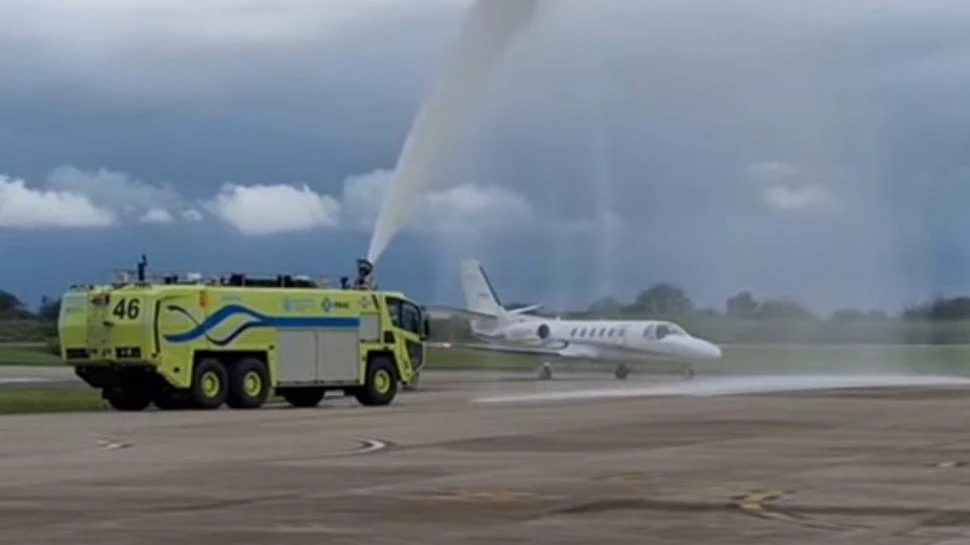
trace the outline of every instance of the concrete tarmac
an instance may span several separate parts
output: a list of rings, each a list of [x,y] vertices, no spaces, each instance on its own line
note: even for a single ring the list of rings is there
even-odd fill
[[[478,404],[473,398],[554,388],[605,387],[612,379],[561,381],[549,384],[468,373],[428,373],[419,391],[403,393],[392,407],[364,409],[348,398],[334,398],[311,410],[285,408],[249,411],[106,413],[13,416],[0,418],[0,542],[39,545],[68,542],[110,544],[330,544],[655,543],[862,544],[970,544],[970,436],[967,432],[969,390],[956,388],[852,390],[721,397],[657,397],[520,404]]]

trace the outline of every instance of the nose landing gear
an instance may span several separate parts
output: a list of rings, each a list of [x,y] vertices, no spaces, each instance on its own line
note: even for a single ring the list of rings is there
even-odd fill
[[[621,363],[616,366],[615,371],[615,377],[620,380],[623,380],[627,378],[630,372],[630,369],[628,365],[624,363]]]
[[[551,364],[548,362],[543,362],[540,368],[538,376],[539,380],[548,380],[552,378],[552,373]]]

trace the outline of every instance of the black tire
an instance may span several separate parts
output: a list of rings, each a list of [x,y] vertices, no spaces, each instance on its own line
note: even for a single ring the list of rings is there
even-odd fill
[[[254,358],[244,358],[230,366],[229,372],[229,391],[227,399],[228,406],[235,409],[253,409],[261,407],[267,399],[270,391],[269,376],[266,364],[261,360]]]
[[[103,392],[103,397],[113,409],[120,411],[131,412],[144,411],[152,402],[151,396],[146,393],[133,389],[126,389],[121,387],[107,388]]]
[[[156,393],[153,402],[156,407],[161,410],[185,410],[191,408],[192,403],[189,398],[189,392],[182,390],[177,390],[169,388],[165,388]]]
[[[218,408],[225,402],[228,395],[228,373],[225,367],[219,360],[212,358],[204,358],[196,362],[193,374],[193,381],[190,392],[190,398],[193,405],[200,409],[210,410]]]
[[[300,408],[308,408],[317,406],[322,400],[325,394],[324,390],[316,388],[299,388],[297,389],[287,390],[279,394],[291,405]]]
[[[355,392],[355,397],[360,404],[367,406],[384,406],[390,404],[395,397],[398,389],[398,379],[395,366],[391,360],[385,357],[376,357],[368,365],[365,384]]]

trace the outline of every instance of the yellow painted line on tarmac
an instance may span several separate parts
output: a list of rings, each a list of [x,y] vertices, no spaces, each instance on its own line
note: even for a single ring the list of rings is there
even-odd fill
[[[765,504],[778,499],[784,494],[782,492],[769,490],[755,490],[745,494],[738,502],[736,506],[747,514],[761,518],[767,518],[788,521],[796,521],[794,518],[771,509],[770,505]]]

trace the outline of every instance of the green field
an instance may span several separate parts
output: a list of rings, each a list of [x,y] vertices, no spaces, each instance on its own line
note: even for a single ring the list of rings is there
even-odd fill
[[[59,357],[52,353],[46,343],[2,343],[0,346],[0,365],[60,365]]]
[[[66,412],[106,410],[107,406],[100,396],[100,392],[82,385],[46,386],[39,386],[33,385],[27,386],[14,385],[0,387],[0,415],[11,414]]]

